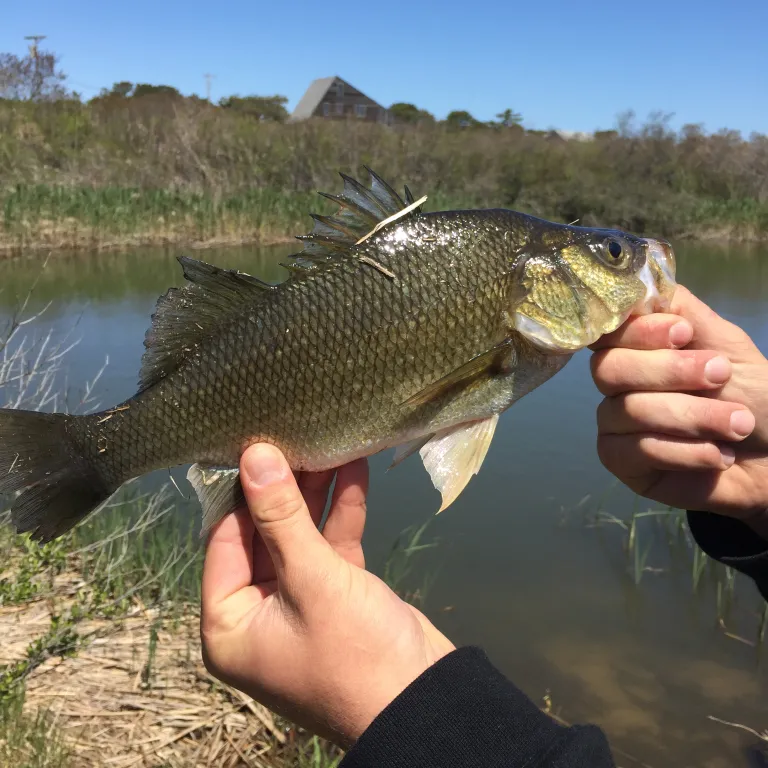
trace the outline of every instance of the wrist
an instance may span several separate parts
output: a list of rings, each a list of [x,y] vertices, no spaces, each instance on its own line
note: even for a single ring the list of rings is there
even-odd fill
[[[377,671],[375,680],[366,681],[364,687],[367,688],[368,694],[357,709],[357,716],[350,718],[344,731],[345,742],[342,746],[347,749],[358,740],[378,716],[431,668],[447,655],[457,649],[448,639],[440,635],[437,642],[428,643],[427,652],[424,659],[418,664],[406,666],[399,664],[389,668],[382,666]]]
[[[754,532],[768,543],[768,507],[748,517],[743,520]]]

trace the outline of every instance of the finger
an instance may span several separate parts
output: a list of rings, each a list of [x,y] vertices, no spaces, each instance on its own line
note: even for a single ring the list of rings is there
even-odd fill
[[[328,517],[323,532],[324,537],[337,553],[352,564],[364,569],[365,565],[362,542],[366,516],[366,499],[368,487],[368,462],[364,459],[360,459],[341,468],[338,473]]]
[[[212,529],[207,541],[202,580],[202,600],[204,604],[218,604],[239,590],[251,584],[252,578],[252,542],[254,527],[247,510],[243,509],[224,518]]]
[[[646,490],[635,486],[662,471],[685,471],[724,470],[733,465],[736,454],[731,446],[708,441],[669,437],[656,434],[634,434],[630,435],[599,435],[597,448],[599,458],[607,469],[640,493]]]
[[[747,520],[755,517],[753,503],[765,498],[765,487],[755,488],[754,496],[747,490],[754,487],[754,473],[750,474],[750,463],[754,461],[763,462],[762,457],[753,459],[746,455],[740,456],[738,462],[725,471],[689,471],[660,473],[657,479],[649,489],[648,496],[673,507],[692,510],[706,510]]]
[[[253,544],[253,583],[259,586],[266,591],[273,590],[276,585],[276,574],[275,567],[270,554],[262,538],[258,533],[254,531]]]
[[[762,355],[746,333],[736,325],[726,320],[701,301],[683,286],[677,286],[669,311],[681,316],[692,325],[694,332],[691,347],[697,349],[715,349],[727,354],[732,360],[748,362],[756,358],[762,359]]]
[[[719,389],[729,380],[732,369],[729,360],[713,351],[671,350],[660,350],[640,351],[617,348],[599,351],[593,354],[590,363],[593,377],[598,388],[604,395],[613,396],[630,391],[699,391]]]
[[[274,446],[267,444],[256,444],[245,450],[240,463],[242,485],[252,520],[272,559],[278,581],[284,580],[290,576],[290,570],[298,575],[309,562],[316,567],[318,561],[328,557],[332,551],[316,527],[293,474],[282,453]]]
[[[755,418],[750,411],[740,404],[719,401],[715,399],[677,393],[631,392],[626,394],[604,399],[597,409],[598,433],[604,434],[658,433],[671,436],[712,440],[741,441],[755,429]]]
[[[685,347],[693,339],[693,328],[689,322],[677,315],[656,313],[631,318],[615,331],[600,338],[590,349],[595,350],[616,347],[621,347],[639,350],[645,350],[675,348]]]
[[[301,472],[298,478],[298,486],[303,496],[311,517],[316,526],[320,524],[326,506],[329,490],[337,470],[333,469],[321,472]]]
[[[248,511],[243,508],[227,516],[213,528],[208,538],[203,569],[201,595],[201,628],[203,632],[222,631],[226,632],[236,626],[245,615],[261,602],[268,592],[252,585],[252,545],[254,534],[254,527]]]

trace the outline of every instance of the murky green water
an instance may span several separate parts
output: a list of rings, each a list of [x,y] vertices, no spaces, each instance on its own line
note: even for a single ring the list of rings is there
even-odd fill
[[[426,611],[456,643],[482,645],[494,661],[536,701],[549,693],[555,712],[568,721],[596,721],[607,729],[622,767],[646,765],[656,768],[748,766],[756,738],[708,719],[708,714],[761,729],[768,727],[768,674],[754,645],[761,602],[746,578],[736,577],[735,601],[718,627],[717,580],[707,573],[694,595],[690,551],[679,533],[646,518],[639,528],[640,584],[621,546],[626,533],[618,526],[591,524],[601,496],[604,511],[628,518],[636,502],[631,494],[615,488],[596,458],[594,413],[599,397],[588,376],[588,354],[578,354],[563,372],[505,413],[482,471],[450,510],[433,520],[430,530],[441,546],[425,555],[415,584],[427,573],[434,574]],[[158,295],[182,281],[174,252],[145,250],[105,255],[54,255],[40,274],[42,258],[0,262],[0,329],[35,279],[39,278],[28,312],[51,305],[27,330],[36,335],[53,326],[57,334],[71,333],[82,341],[68,356],[68,379],[72,401],[109,355],[109,363],[98,387],[105,406],[133,393],[147,323]],[[768,249],[679,245],[679,279],[720,312],[745,328],[768,351]],[[438,497],[416,457],[386,475],[389,455],[374,457],[365,551],[372,566],[382,563],[392,542],[405,526],[425,521],[438,506]],[[278,264],[286,249],[240,249],[199,252],[206,261],[242,269],[268,280],[281,280],[285,273]],[[639,511],[657,506],[640,500]]]

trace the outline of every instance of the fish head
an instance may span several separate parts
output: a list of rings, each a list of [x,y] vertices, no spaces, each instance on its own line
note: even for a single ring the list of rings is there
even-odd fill
[[[552,353],[569,353],[587,346],[622,325],[629,316],[668,310],[675,287],[675,257],[671,245],[664,240],[638,237],[621,231],[568,226],[551,229],[533,237],[526,245],[525,251],[517,265],[517,295],[513,300],[512,326],[537,347]]]

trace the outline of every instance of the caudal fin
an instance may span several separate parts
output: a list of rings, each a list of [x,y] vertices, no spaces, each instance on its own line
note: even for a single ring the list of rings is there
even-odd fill
[[[0,409],[0,494],[22,491],[12,502],[11,519],[17,532],[30,532],[32,537],[43,542],[50,541],[65,533],[108,498],[115,489],[108,488],[96,469],[80,452],[68,434],[67,425],[81,417],[7,409]]]

